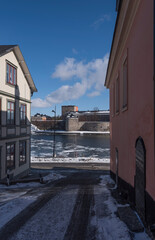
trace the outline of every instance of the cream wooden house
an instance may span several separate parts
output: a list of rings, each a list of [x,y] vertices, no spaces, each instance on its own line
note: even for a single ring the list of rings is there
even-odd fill
[[[30,143],[31,125],[30,121],[31,103],[31,95],[37,90],[31,76],[22,54],[18,45],[0,45],[0,179],[5,179],[8,173],[11,178],[13,178],[27,173],[30,165]]]

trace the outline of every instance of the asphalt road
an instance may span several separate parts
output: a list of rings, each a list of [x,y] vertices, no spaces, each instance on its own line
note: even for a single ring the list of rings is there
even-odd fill
[[[93,203],[93,197],[94,186],[100,182],[100,175],[109,174],[109,171],[101,170],[80,170],[75,168],[73,169],[68,169],[61,167],[58,168],[54,167],[55,171],[56,169],[62,174],[67,177],[56,181],[54,185],[52,183],[46,184],[43,188],[39,188],[34,190],[34,195],[38,191],[44,193],[37,200],[10,221],[0,232],[0,240],[8,240],[6,239],[14,240],[30,240],[41,240],[45,239],[54,240],[58,239],[61,240],[82,240],[87,239],[87,228],[89,220],[90,214],[90,210]],[[54,220],[49,223],[49,219],[54,219]],[[33,195],[33,190],[31,190],[31,194]]]
[[[31,163],[31,168],[42,169],[51,169],[58,168],[75,169],[79,169],[96,170],[110,170],[110,164],[108,163]]]
[[[114,187],[114,183],[110,180],[109,171],[105,170],[103,166],[97,166],[99,170],[91,169],[79,169],[74,163],[74,168],[70,166],[63,167],[62,165],[58,167],[54,165],[53,169],[66,177],[56,181],[48,183],[42,187],[31,191],[31,195],[41,192],[41,196],[15,217],[0,231],[0,239],[3,240],[115,240],[119,239],[128,240],[133,240],[137,239],[146,240],[150,239],[145,235],[141,235],[140,238],[135,238],[134,233],[131,233],[127,226],[118,218],[117,207],[117,203],[111,196],[109,189]],[[35,163],[35,172],[37,168]],[[87,165],[86,167],[92,167]]]

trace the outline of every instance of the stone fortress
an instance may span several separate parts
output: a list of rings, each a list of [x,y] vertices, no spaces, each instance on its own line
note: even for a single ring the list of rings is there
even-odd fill
[[[103,110],[83,111],[79,111],[77,106],[73,105],[65,105],[67,106],[62,106],[62,113],[61,117],[56,117],[56,119],[53,118],[49,116],[43,114],[39,114],[39,113],[34,116],[31,117],[31,122],[40,129],[43,130],[51,130],[55,128],[56,130],[75,131],[89,131],[104,132],[108,132],[110,131],[109,120],[110,122],[109,115],[109,110]]]
[[[65,119],[65,130],[68,131],[97,131],[97,132],[101,131],[101,132],[110,130],[109,123],[109,112],[108,110],[104,110],[84,111],[78,111],[78,107],[73,105],[68,105],[70,106],[62,106],[62,118]]]

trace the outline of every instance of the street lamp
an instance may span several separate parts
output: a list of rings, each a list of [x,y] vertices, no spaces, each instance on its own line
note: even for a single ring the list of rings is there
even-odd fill
[[[54,114],[54,134],[53,147],[53,157],[56,157],[55,144],[55,132],[56,118],[56,107],[55,105],[55,110],[52,110],[52,111]]]

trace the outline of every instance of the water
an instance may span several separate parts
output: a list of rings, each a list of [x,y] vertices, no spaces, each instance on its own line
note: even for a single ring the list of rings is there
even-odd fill
[[[101,159],[110,157],[110,139],[109,135],[81,135],[77,134],[79,135],[56,135],[56,153],[57,157],[84,157],[99,158]],[[51,157],[53,154],[53,135],[49,134],[41,133],[36,133],[31,136],[31,153],[32,157]]]

